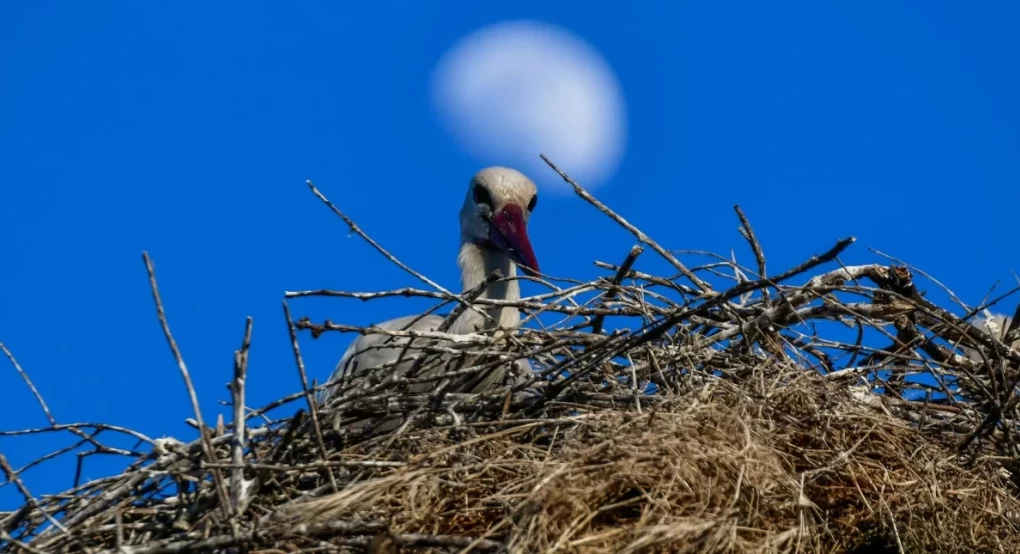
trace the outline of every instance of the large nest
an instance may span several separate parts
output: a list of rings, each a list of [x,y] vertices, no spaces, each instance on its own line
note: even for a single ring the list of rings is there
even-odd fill
[[[248,337],[234,358],[232,424],[206,424],[163,312],[152,264],[146,259],[159,317],[195,405],[194,424],[206,432],[191,442],[157,439],[115,426],[52,424],[49,428],[17,432],[64,432],[91,448],[135,457],[124,473],[82,484],[60,495],[34,497],[17,470],[0,455],[8,483],[26,497],[23,508],[0,515],[0,551],[116,553],[402,551],[479,552],[1016,552],[1020,541],[1020,454],[1016,440],[1020,373],[1016,318],[973,324],[986,306],[939,306],[920,291],[912,269],[900,263],[844,266],[837,258],[852,242],[851,238],[783,273],[765,275],[765,255],[740,209],[741,231],[754,253],[756,270],[723,257],[691,269],[564,176],[579,195],[633,233],[640,242],[620,265],[598,264],[608,272],[596,281],[561,285],[541,280],[551,291],[516,303],[524,313],[560,316],[553,324],[530,324],[520,335],[450,337],[438,332],[419,337],[432,350],[471,357],[469,372],[487,370],[524,356],[537,370],[490,392],[468,395],[444,391],[444,375],[432,394],[410,394],[400,389],[416,378],[381,379],[367,388],[341,390],[327,406],[316,406],[298,345],[301,333],[378,330],[287,317],[303,389],[259,410],[244,406]],[[359,294],[336,291],[289,292],[286,296],[333,296],[368,299],[392,296],[427,297],[458,310],[466,298],[433,288]],[[648,246],[675,268],[677,276],[648,275],[632,268]],[[346,421],[403,416],[401,428],[382,434],[349,431]],[[149,447],[139,452],[115,449],[95,439],[97,433],[128,435]],[[302,408],[274,421],[265,415],[296,403]],[[358,234],[362,231],[314,189]]]

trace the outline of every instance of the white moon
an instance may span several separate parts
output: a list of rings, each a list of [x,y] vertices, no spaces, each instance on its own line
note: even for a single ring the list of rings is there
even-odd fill
[[[624,153],[626,126],[624,102],[617,78],[607,63],[595,49],[573,34],[552,25],[526,21],[512,21],[484,27],[462,38],[443,55],[433,72],[432,100],[444,125],[462,147],[484,164],[511,165],[524,171],[537,182],[545,185],[562,184],[562,180],[538,157],[542,153],[586,188],[593,188],[608,181],[619,166]]]

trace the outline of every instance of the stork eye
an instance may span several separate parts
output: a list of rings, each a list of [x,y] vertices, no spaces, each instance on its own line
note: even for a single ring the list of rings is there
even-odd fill
[[[529,212],[532,212],[535,208],[537,204],[538,196],[537,195],[533,196],[529,203],[527,208]]]
[[[488,191],[484,186],[480,185],[475,185],[473,189],[473,197],[474,201],[478,204],[484,204],[492,208],[493,203],[491,196]]]

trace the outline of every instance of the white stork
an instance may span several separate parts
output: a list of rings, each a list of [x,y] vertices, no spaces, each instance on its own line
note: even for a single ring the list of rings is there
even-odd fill
[[[488,167],[475,174],[471,179],[460,213],[460,247],[457,261],[461,272],[462,290],[467,291],[478,287],[497,269],[504,278],[489,285],[479,298],[513,301],[521,297],[515,267],[519,266],[528,274],[538,273],[539,268],[527,231],[528,220],[537,203],[537,187],[531,180],[517,170],[503,167]],[[370,371],[401,356],[407,358],[421,353],[412,347],[405,352],[405,346],[410,339],[375,333],[360,336],[348,347],[329,380],[340,385],[326,388],[319,397],[319,404],[324,405],[342,388],[346,388]],[[517,329],[521,317],[517,308],[475,304],[460,314],[447,331],[451,335],[490,331],[497,326],[511,332]],[[390,320],[375,326],[387,330],[435,331],[446,318],[438,315],[411,315]],[[502,366],[477,380],[471,380],[447,392],[481,392],[503,381],[507,367]],[[386,369],[402,377],[415,365],[413,360],[398,363]],[[439,364],[431,364],[438,367],[420,372],[419,377],[426,377],[457,369]],[[418,393],[427,392],[438,383],[432,381],[409,385],[407,390]],[[518,367],[531,369],[527,359],[517,361]]]
[[[985,309],[982,314],[982,318],[975,318],[975,322],[971,324],[1000,341],[1005,341],[1006,337],[1006,333],[1010,326],[1012,321],[1011,317],[1001,314],[997,314]],[[977,363],[982,363],[984,359],[980,353],[965,346],[962,349],[966,357]],[[1005,346],[1014,349],[1020,349],[1020,340],[1016,340],[1012,343]]]

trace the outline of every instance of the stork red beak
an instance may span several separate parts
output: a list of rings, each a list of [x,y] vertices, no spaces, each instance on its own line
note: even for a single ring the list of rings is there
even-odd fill
[[[502,210],[490,219],[490,239],[497,247],[511,258],[526,274],[535,275],[539,270],[539,266],[528,236],[522,208],[514,204],[507,204]]]

